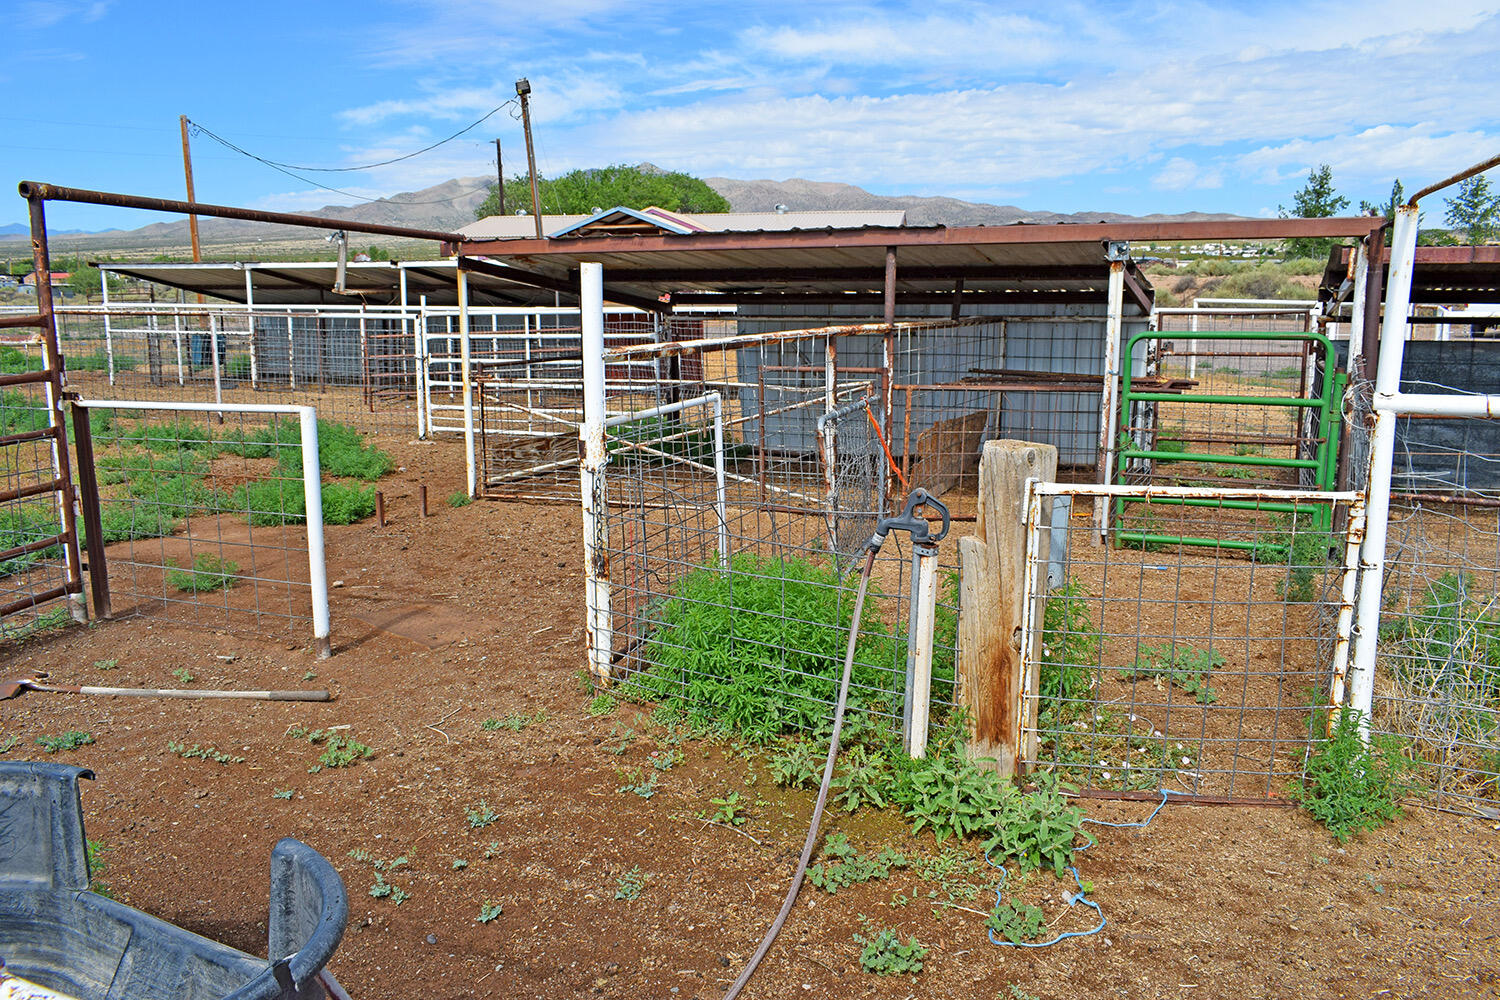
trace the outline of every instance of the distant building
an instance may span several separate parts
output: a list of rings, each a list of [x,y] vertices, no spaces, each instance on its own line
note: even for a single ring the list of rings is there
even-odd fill
[[[54,290],[66,289],[68,281],[71,276],[69,272],[50,272],[50,284]],[[22,288],[29,288],[34,292],[37,285],[38,272],[33,271],[22,278],[21,283]]]
[[[591,215],[543,215],[542,230],[546,238],[616,235],[682,235],[706,232],[761,232],[879,227],[899,228],[906,225],[905,210],[847,210],[791,211],[780,205],[776,211],[762,212],[700,213],[673,212],[654,206],[639,210],[617,207],[599,211]],[[535,218],[529,215],[489,216],[462,227],[458,231],[473,240],[533,239],[537,236]]]

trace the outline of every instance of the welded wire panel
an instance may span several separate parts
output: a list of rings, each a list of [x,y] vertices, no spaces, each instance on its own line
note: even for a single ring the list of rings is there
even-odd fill
[[[17,608],[0,625],[6,636],[32,625],[40,615],[65,622],[68,611],[43,599],[68,583],[64,549],[59,537],[63,531],[55,483],[58,475],[53,453],[54,438],[46,434],[50,419],[44,387],[36,382],[0,388],[0,438],[9,442],[0,446],[0,496],[0,587],[0,607]],[[0,371],[10,375],[41,370],[42,362],[33,345],[0,345]]]
[[[312,612],[303,462],[319,460],[304,454],[297,415],[228,413],[220,424],[216,414],[104,408],[89,408],[95,466],[100,492],[100,514],[113,611],[117,617],[144,617],[251,634],[280,633],[299,638],[311,638]],[[357,430],[326,422],[320,431],[325,454],[338,453],[351,463],[341,471],[352,477],[323,484],[323,508],[326,521],[343,524],[371,514],[374,491],[357,477],[378,476],[390,460],[364,449]]]
[[[1355,565],[1344,535],[1321,526],[1343,522],[1345,502],[1314,494],[1282,494],[1275,499],[1289,511],[1251,500],[1216,500],[1207,489],[1194,498],[1214,506],[1157,501],[1131,504],[1132,515],[1170,525],[1173,533],[1221,539],[1219,548],[1175,544],[1152,535],[1129,545],[1094,546],[1083,498],[1097,489],[1071,488],[1079,513],[1050,535],[1059,584],[1048,591],[1045,549],[1029,538],[1031,607],[1042,624],[1027,643],[1027,670],[1037,681],[1025,715],[1035,764],[1055,769],[1081,787],[1117,791],[1167,789],[1207,796],[1256,799],[1279,796],[1301,775],[1310,737],[1326,733],[1327,705],[1346,668],[1348,618],[1342,618],[1344,642],[1339,643],[1341,586]],[[1030,534],[1049,531],[1050,495],[1036,494]]]

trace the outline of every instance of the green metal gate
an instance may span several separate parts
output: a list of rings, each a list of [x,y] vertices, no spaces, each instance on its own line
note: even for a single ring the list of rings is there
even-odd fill
[[[1174,331],[1148,330],[1130,336],[1122,357],[1121,431],[1115,480],[1120,483],[1167,480],[1174,485],[1192,485],[1168,470],[1206,469],[1223,486],[1223,478],[1274,477],[1264,486],[1287,486],[1273,480],[1286,469],[1296,475],[1296,485],[1312,490],[1332,490],[1335,482],[1342,393],[1348,376],[1338,371],[1335,347],[1324,334],[1309,331]],[[1235,392],[1165,391],[1158,378],[1141,387],[1131,374],[1146,346],[1185,338],[1246,348],[1215,353],[1217,358],[1231,357],[1265,365],[1263,372],[1244,378],[1240,369],[1220,369],[1238,375]],[[1115,542],[1140,545],[1175,544],[1251,549],[1264,544],[1230,538],[1187,536],[1123,526],[1127,506],[1141,500],[1124,497],[1115,500]],[[1300,508],[1288,503],[1180,498],[1152,502],[1291,514]],[[1242,408],[1260,412],[1268,432],[1253,436],[1235,431]],[[1163,428],[1157,414],[1164,404],[1196,417],[1175,427]],[[1299,358],[1299,364],[1271,372],[1269,358]],[[1328,509],[1318,507],[1314,529],[1329,531]],[[1264,350],[1274,342],[1300,345],[1294,352]],[[1268,433],[1273,424],[1284,426],[1285,434]],[[1266,389],[1265,393],[1244,391],[1249,386]],[[1266,448],[1281,449],[1283,454],[1265,454]],[[1199,364],[1200,373],[1212,367]]]

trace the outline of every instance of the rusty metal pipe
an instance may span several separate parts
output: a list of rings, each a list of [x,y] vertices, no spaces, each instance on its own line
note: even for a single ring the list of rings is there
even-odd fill
[[[1425,196],[1486,171],[1500,165],[1500,154],[1497,154],[1458,173],[1420,190],[1411,196],[1407,203],[1408,206],[1414,206]]]
[[[304,214],[266,211],[227,206],[73,188],[32,181],[22,181],[17,185],[21,197],[43,201],[59,201],[213,217],[332,230],[341,230],[443,242],[459,242],[465,239],[461,234],[322,217]]]

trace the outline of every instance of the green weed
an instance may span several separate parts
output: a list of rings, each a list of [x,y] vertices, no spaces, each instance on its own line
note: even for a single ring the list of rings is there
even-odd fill
[[[360,760],[374,757],[374,749],[344,734],[335,732],[328,736],[327,744],[319,759],[321,766],[329,768],[342,768],[352,766]]]
[[[112,888],[103,880],[108,870],[107,854],[110,850],[102,840],[89,838],[85,840],[87,866],[89,874],[89,888],[94,894],[108,898],[113,898]]]
[[[201,759],[211,761],[225,766],[245,762],[245,757],[234,756],[211,747],[202,747],[195,743],[190,747],[181,742],[169,741],[166,746],[168,751],[184,759]]]
[[[747,817],[742,813],[741,798],[739,791],[732,791],[721,797],[710,799],[710,804],[717,807],[714,811],[705,810],[699,813],[700,818],[713,822],[731,826],[739,826],[745,824]]]
[[[172,568],[166,571],[166,581],[179,591],[197,593],[229,589],[234,586],[239,569],[238,563],[210,552],[203,552],[194,557],[192,570]],[[176,567],[175,561],[168,558],[167,563],[168,567]]]
[[[447,498],[445,503],[452,508],[460,508],[468,505],[472,503],[474,499],[466,492],[461,490],[451,493]]]
[[[37,738],[34,742],[41,747],[43,751],[49,754],[69,750],[73,750],[85,745],[94,743],[95,739],[91,733],[83,731],[70,730],[58,736],[49,736],[45,735]]]
[[[633,901],[638,898],[646,883],[647,877],[643,875],[639,866],[635,866],[618,877],[616,883],[616,889],[614,897],[616,900]]]
[[[595,696],[587,707],[587,711],[590,716],[597,717],[607,716],[613,713],[616,707],[615,697],[606,692],[601,692]]]
[[[173,677],[180,683],[185,685],[192,683],[195,678],[185,667],[174,668],[172,672]]]
[[[1198,649],[1194,647],[1169,643],[1139,646],[1135,663],[1131,667],[1120,669],[1121,680],[1130,681],[1142,678],[1160,678],[1179,685],[1200,703],[1206,705],[1217,701],[1217,695],[1208,682],[1211,671],[1223,665],[1225,661],[1217,651]]]
[[[907,857],[888,846],[875,855],[862,855],[848,843],[844,833],[829,834],[825,842],[822,860],[807,869],[808,883],[835,895],[839,889],[877,879],[887,879],[893,870],[907,867],[910,863]]]
[[[861,968],[866,972],[879,975],[915,974],[923,970],[923,962],[930,950],[927,946],[921,945],[914,934],[904,943],[895,930],[887,928],[872,935],[855,933],[852,940],[863,946],[860,955]]]
[[[1046,935],[1048,931],[1041,908],[1027,904],[1009,901],[995,905],[986,922],[986,927],[996,935],[1009,942],[1018,944],[1033,942]]]
[[[1357,832],[1376,829],[1400,815],[1401,778],[1412,765],[1403,755],[1402,741],[1396,736],[1370,735],[1368,745],[1362,737],[1362,712],[1347,706],[1340,709],[1330,738],[1318,743],[1308,758],[1303,781],[1288,787],[1289,796],[1321,822],[1339,843],[1345,843]],[[1322,714],[1314,712],[1314,726]]]
[[[273,799],[286,800],[290,800],[293,798],[294,790],[289,788],[287,789],[273,790],[272,795]]]
[[[499,903],[486,902],[481,905],[477,919],[482,924],[491,922],[498,918],[503,912],[503,906]]]
[[[494,811],[485,800],[481,800],[466,810],[466,816],[469,827],[473,829],[481,829],[495,823],[499,818],[499,814]]]

